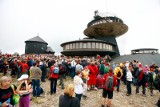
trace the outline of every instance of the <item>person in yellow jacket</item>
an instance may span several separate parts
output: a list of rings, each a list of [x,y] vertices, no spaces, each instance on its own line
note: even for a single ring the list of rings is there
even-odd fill
[[[123,71],[122,70],[123,64],[121,62],[120,64],[116,64],[116,68],[114,70],[114,74],[117,78],[117,82],[118,82],[117,86],[117,90],[119,93],[120,82],[121,78],[123,75]]]

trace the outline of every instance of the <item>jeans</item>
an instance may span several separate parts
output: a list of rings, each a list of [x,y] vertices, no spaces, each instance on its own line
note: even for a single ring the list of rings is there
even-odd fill
[[[131,85],[132,81],[126,81],[127,90],[127,94],[131,94],[132,90],[131,89]]]
[[[64,81],[63,83],[64,78],[64,74],[60,74],[59,76],[61,88],[64,89]]]
[[[80,103],[82,95],[83,94],[76,94],[75,92],[75,98],[76,96],[79,100]]]
[[[143,84],[137,84],[136,87],[136,93],[139,93],[139,87],[142,85],[142,94],[146,95],[144,94],[146,94],[146,90],[145,87],[146,87],[144,83]]]
[[[33,92],[33,96],[39,96],[40,94],[40,79],[34,79],[32,80]]]
[[[41,81],[44,81],[45,79],[46,74],[46,70],[43,70],[42,72]]]
[[[117,79],[118,84],[117,85],[117,91],[119,91],[120,83],[120,79]]]
[[[50,81],[50,91],[51,95],[53,92],[56,93],[57,80],[57,78],[51,78]]]
[[[74,78],[75,74],[75,67],[71,67],[71,71],[70,73],[72,80]]]

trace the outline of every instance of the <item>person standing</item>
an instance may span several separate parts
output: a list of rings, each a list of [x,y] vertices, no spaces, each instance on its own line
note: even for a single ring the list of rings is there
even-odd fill
[[[127,93],[126,95],[128,96],[131,95],[132,91],[131,87],[132,79],[133,77],[131,72],[133,68],[132,67],[131,65],[125,67],[127,67],[126,77],[126,81]]]
[[[41,80],[42,82],[46,82],[45,79],[46,73],[46,69],[44,63],[44,61],[42,59],[39,63],[39,68],[41,69],[42,73]]]
[[[65,77],[66,69],[65,70],[65,66],[63,63],[58,65],[59,67],[59,76],[61,88],[64,89],[64,81],[63,81]]]
[[[14,92],[17,88],[13,83],[14,90],[13,90],[11,85],[12,81],[11,83],[11,77],[5,76],[4,76],[0,78],[0,107],[6,107],[10,106],[8,107],[13,106],[15,105],[13,99],[12,98],[14,94]]]
[[[18,85],[16,92],[17,90],[17,92],[20,96],[19,107],[30,107],[30,93],[32,92],[31,83],[29,80],[28,75],[27,74],[23,74],[19,79],[18,77],[18,81],[20,81],[21,82],[19,86]]]
[[[54,70],[58,70],[59,72],[59,68],[57,64],[56,63],[50,67],[50,79],[49,77],[50,81],[50,92],[51,96],[54,92],[55,95],[56,92],[57,80],[59,76],[59,74],[54,73]]]
[[[100,107],[105,107],[107,104],[107,107],[110,107],[111,105],[111,99],[113,99],[113,94],[114,88],[117,84],[117,80],[115,75],[113,74],[113,70],[114,69],[110,68],[107,74],[104,74],[104,77],[106,81],[104,85],[103,91],[102,94],[102,106]],[[109,89],[107,86],[107,82],[110,80],[107,78],[111,77],[112,78],[111,81],[112,79],[111,83],[111,87]],[[106,98],[108,97],[108,99],[106,102]]]
[[[74,85],[70,83],[71,84],[66,85],[65,89],[64,90],[64,95],[60,95],[59,100],[59,107],[80,107],[80,103],[77,97],[74,97]]]
[[[94,61],[90,62],[92,63],[89,62],[89,64],[87,66],[89,70],[89,76],[88,74],[89,80],[87,81],[88,89],[88,90],[95,89],[93,90],[97,90],[96,86],[95,88],[96,84],[96,80],[98,73],[98,69],[97,64],[96,66]]]
[[[83,85],[83,98],[86,99],[87,97],[86,93],[87,95],[87,81],[89,80],[88,73],[89,75],[89,70],[86,65],[82,71],[82,75]]]
[[[79,100],[80,102],[81,100],[81,99],[83,92],[83,86],[82,88],[83,82],[81,77],[82,77],[81,71],[77,71],[75,77],[74,78],[75,92],[76,96]]]
[[[76,62],[74,58],[71,62],[71,70],[70,74],[72,79],[74,78],[75,74],[75,70]]]
[[[33,92],[33,96],[38,97],[40,96],[40,84],[42,72],[40,68],[38,66],[37,68],[38,62],[33,62],[33,67],[30,68],[30,79],[32,80]]]
[[[142,96],[146,96],[146,83],[145,76],[144,72],[142,68],[142,64],[140,63],[138,67],[140,68],[136,71],[135,77],[136,76],[138,80],[136,86],[136,93],[139,93],[139,87],[142,86]]]
[[[117,64],[115,69],[114,70],[114,74],[117,78],[117,83],[118,81],[117,88],[117,92],[119,92],[120,85],[121,77],[123,76],[123,72],[120,66],[120,64]]]

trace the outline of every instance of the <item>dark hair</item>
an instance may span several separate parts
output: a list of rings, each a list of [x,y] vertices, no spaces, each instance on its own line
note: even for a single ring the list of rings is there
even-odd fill
[[[36,66],[37,62],[35,60],[33,63],[33,66]]]
[[[79,75],[81,72],[82,71],[76,71],[76,75]]]
[[[111,69],[110,67],[108,71],[112,73],[113,71],[112,67]]]

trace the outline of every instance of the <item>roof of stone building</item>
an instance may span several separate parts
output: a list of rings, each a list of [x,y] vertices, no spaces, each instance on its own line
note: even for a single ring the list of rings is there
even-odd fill
[[[26,42],[37,42],[46,43],[48,46],[48,43],[43,40],[43,39],[38,36],[34,37],[30,39],[25,41]]]
[[[160,54],[158,53],[149,53],[151,54],[147,53],[142,53],[144,54],[137,54],[123,55],[119,57],[117,57],[113,59],[112,58],[111,65],[113,62],[118,63],[119,63],[127,61],[132,62],[130,61],[137,60],[142,63],[143,67],[145,65],[150,65],[154,63],[155,64],[160,67]]]
[[[47,52],[55,52],[51,47],[47,47],[46,53]]]

